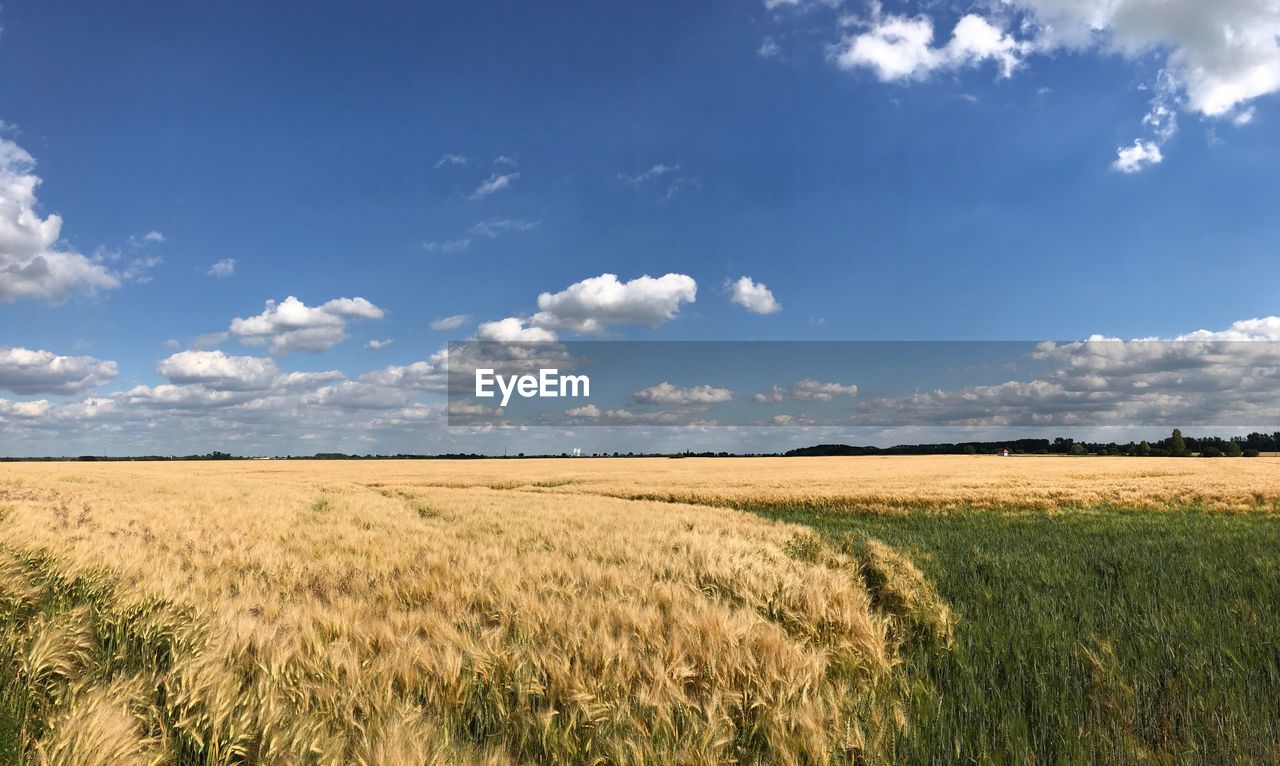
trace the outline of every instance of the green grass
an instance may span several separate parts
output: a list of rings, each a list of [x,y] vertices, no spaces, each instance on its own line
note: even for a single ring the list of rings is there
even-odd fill
[[[758,512],[809,526],[843,548],[865,536],[877,537],[913,559],[958,614],[951,650],[923,644],[906,647],[903,690],[911,730],[898,743],[897,760],[912,763],[1280,763],[1280,515],[1226,515],[1194,511],[1142,512],[1111,509],[1019,514],[976,511],[944,514],[915,512],[902,516],[815,513],[810,509],[773,507]]]

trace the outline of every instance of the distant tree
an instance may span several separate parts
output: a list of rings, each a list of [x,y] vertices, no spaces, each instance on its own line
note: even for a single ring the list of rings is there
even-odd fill
[[[966,444],[962,449],[963,454],[970,455],[974,455],[978,452],[975,446],[970,444]]]
[[[1224,455],[1228,457],[1238,457],[1242,456],[1242,446],[1237,442],[1233,440],[1228,442],[1223,450]]]
[[[1256,449],[1251,448],[1247,449],[1242,452],[1243,457],[1251,458],[1260,456],[1260,451]]]
[[[1201,453],[1202,457],[1214,458],[1223,457],[1223,451],[1215,446],[1207,446]]]
[[[1148,441],[1144,440],[1138,445],[1137,452],[1138,456],[1150,456],[1152,453],[1152,446]]]
[[[1187,453],[1186,445],[1181,431],[1175,428],[1172,433],[1169,445],[1169,453],[1174,456],[1185,456]]]
[[[1089,454],[1087,448],[1081,443],[1073,443],[1070,448],[1070,454],[1074,456],[1084,456]]]

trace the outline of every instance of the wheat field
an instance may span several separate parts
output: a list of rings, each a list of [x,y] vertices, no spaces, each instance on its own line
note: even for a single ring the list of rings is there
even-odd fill
[[[1106,505],[1150,509],[1192,505],[1219,511],[1269,511],[1280,498],[1280,460],[937,457],[933,458],[683,459],[5,464],[0,467],[0,660],[8,669],[0,695],[12,762],[46,764],[811,763],[892,761],[912,734],[921,695],[908,671],[914,657],[948,652],[957,626],[951,607],[905,550],[869,535],[837,540],[804,525],[746,511],[775,509],[892,516],[913,509],[1048,510]]]

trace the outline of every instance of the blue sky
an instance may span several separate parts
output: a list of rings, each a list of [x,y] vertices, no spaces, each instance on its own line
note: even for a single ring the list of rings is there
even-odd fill
[[[1171,337],[1277,313],[1280,154],[1274,135],[1280,77],[1280,10],[1254,2],[1023,0],[1013,3],[713,2],[705,3],[240,4],[8,2],[0,13],[0,104],[7,178],[38,178],[29,210],[8,191],[5,226],[61,218],[61,232],[46,251],[79,256],[83,277],[16,285],[34,247],[0,235],[0,378],[3,453],[186,451],[204,445],[268,453],[345,449],[389,451],[497,444],[493,435],[445,431],[424,409],[442,400],[428,384],[403,387],[375,407],[342,408],[340,395],[430,360],[446,341],[502,332],[496,321],[569,339],[904,339],[959,340]],[[263,306],[293,296],[308,308],[309,335],[277,342],[283,323]],[[260,388],[202,377],[183,367],[257,370]],[[293,372],[329,373],[285,389],[261,380]],[[259,335],[231,332],[233,320],[262,316]],[[633,284],[643,276],[679,275],[694,283]],[[363,299],[367,308],[314,310],[341,298]],[[455,328],[433,331],[432,321],[464,315]],[[739,436],[709,435],[732,449]],[[592,285],[613,296],[592,303]]]

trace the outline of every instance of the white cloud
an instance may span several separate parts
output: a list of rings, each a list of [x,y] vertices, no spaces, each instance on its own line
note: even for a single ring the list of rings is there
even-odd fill
[[[519,219],[500,219],[492,218],[479,222],[470,228],[469,233],[478,236],[484,236],[490,238],[495,238],[507,233],[527,231],[537,226],[538,222]]]
[[[704,385],[682,388],[665,381],[658,384],[639,390],[631,396],[636,403],[682,406],[703,406],[726,402],[732,400],[732,392],[728,389]]]
[[[596,419],[601,416],[601,412],[597,406],[593,404],[589,404],[582,406],[565,410],[565,415],[571,418],[581,418]]]
[[[520,177],[519,172],[504,174],[495,174],[485,181],[479,186],[469,195],[468,199],[475,201],[482,199],[502,190],[509,188],[512,183]]]
[[[686,188],[701,188],[701,183],[696,177],[680,177],[673,180],[668,187],[662,199],[663,202],[667,202],[674,198],[679,192]]]
[[[34,350],[18,347],[0,347],[0,387],[21,395],[42,393],[63,394],[73,394],[107,383],[117,375],[118,369],[115,361],[105,361],[87,356],[60,356],[45,350]]]
[[[1014,5],[1029,12],[1039,27],[1041,48],[1064,47],[1078,49],[1098,48],[1135,58],[1152,53],[1165,57],[1165,67],[1185,92],[1189,109],[1209,117],[1226,116],[1254,98],[1280,91],[1280,4],[1270,0],[1022,0],[1015,0]]]
[[[161,244],[167,241],[164,234],[155,230],[151,230],[142,235],[130,235],[128,242],[131,247],[138,248]]]
[[[1029,48],[1028,43],[1018,41],[980,15],[972,14],[963,15],[953,30],[950,41],[943,47],[933,47],[934,25],[932,19],[924,15],[912,17],[893,15],[881,16],[877,13],[862,32],[846,38],[835,52],[835,61],[842,69],[871,68],[882,81],[922,79],[938,70],[975,66],[988,61],[996,62],[1002,77],[1010,77]]]
[[[402,366],[391,366],[364,374],[359,378],[360,382],[415,391],[444,391],[447,384],[447,350],[441,350],[431,355],[428,359]]]
[[[1159,146],[1152,142],[1137,138],[1132,146],[1117,148],[1117,158],[1113,162],[1111,166],[1113,170],[1127,174],[1136,173],[1163,161],[1163,155]]]
[[[499,155],[493,159],[493,163],[499,165],[514,166],[518,165],[517,161],[512,157],[505,155]]]
[[[556,334],[549,330],[539,327],[526,326],[526,320],[515,317],[509,317],[499,320],[481,323],[477,331],[477,339],[484,341],[513,342],[539,342],[556,340]]]
[[[637,174],[631,175],[619,173],[617,178],[627,185],[633,187],[641,187],[667,176],[675,174],[680,170],[680,165],[659,163]],[[699,188],[701,184],[696,177],[686,176],[679,176],[673,178],[666,186],[665,192],[661,198],[662,202],[670,201],[678,192],[686,188]]]
[[[1229,326],[1227,330],[1219,331],[1200,330],[1180,336],[1175,340],[1182,341],[1220,340],[1225,341],[1280,341],[1280,317],[1269,316],[1253,319],[1236,321]]]
[[[140,284],[146,284],[152,281],[150,271],[164,262],[162,256],[142,256],[130,260],[123,270],[118,273],[119,278],[124,281]]]
[[[209,276],[213,276],[219,278],[227,278],[235,274],[236,260],[232,258],[228,258],[216,262],[211,266],[207,273]]]
[[[632,186],[639,186],[647,181],[659,178],[664,175],[678,171],[680,167],[679,165],[669,165],[662,163],[658,163],[643,171],[634,175],[630,175],[619,173],[618,178],[625,183]]]
[[[1274,422],[1280,413],[1273,394],[1280,382],[1280,316],[1238,321],[1223,331],[1200,330],[1169,340],[1150,338],[1125,341],[1096,335],[1079,342],[1038,344],[1028,358],[1041,372],[1033,379],[954,389],[942,389],[906,396],[867,401],[852,422],[859,424],[932,424],[997,426],[1204,425],[1224,426]]]
[[[363,298],[341,298],[329,301],[317,307],[309,307],[292,295],[281,302],[267,301],[264,312],[254,317],[233,319],[229,332],[246,345],[270,345],[271,353],[288,353],[294,351],[326,352],[346,338],[346,322],[355,319],[381,319],[385,311]]]
[[[616,275],[607,273],[580,281],[557,293],[541,293],[537,300],[539,311],[530,319],[534,326],[551,330],[596,334],[618,324],[639,324],[654,327],[675,317],[683,303],[695,302],[697,289],[696,281],[687,275],[672,273],[656,278],[646,275],[621,283]]]
[[[780,47],[772,37],[766,36],[762,41],[757,50],[757,54],[763,58],[773,58],[777,56],[781,53]]]
[[[0,304],[30,298],[55,303],[63,302],[72,292],[80,291],[91,294],[100,289],[112,289],[120,286],[120,278],[108,270],[100,260],[94,260],[72,250],[60,248],[58,243],[62,225],[62,218],[54,213],[42,218],[37,211],[38,204],[35,192],[42,180],[33,173],[35,162],[29,154],[15,143],[0,137]]]
[[[733,303],[740,305],[753,313],[762,314],[771,314],[780,312],[782,308],[766,285],[754,282],[749,276],[743,276],[729,284],[730,298]]]
[[[755,394],[752,399],[758,403],[779,402],[788,400],[801,401],[814,401],[825,402],[830,401],[837,396],[856,397],[859,388],[852,384],[846,385],[830,382],[825,382],[809,379],[803,379],[785,388],[775,385],[768,394]]]
[[[432,330],[439,331],[447,331],[459,328],[471,319],[469,315],[459,314],[439,318],[431,322],[429,326]]]
[[[230,356],[221,351],[185,351],[174,354],[160,361],[155,370],[175,384],[199,384],[213,391],[247,391],[266,390],[274,384],[280,371],[271,359],[246,356]]]
[[[443,155],[433,166],[437,169],[447,165],[456,166],[464,166],[468,164],[468,160],[464,155],[453,153]]]
[[[803,8],[807,6],[822,5],[833,8],[839,6],[842,0],[764,0],[764,4],[767,10],[775,10],[782,7]]]
[[[393,344],[394,340],[392,339],[372,339],[366,343],[366,348],[374,350],[380,350],[388,347]]]
[[[393,409],[407,406],[416,394],[427,391],[441,393],[447,388],[447,351],[439,351],[426,360],[402,366],[391,366],[364,374],[354,381],[345,380],[321,387],[305,397],[303,403],[350,409]]]
[[[845,37],[834,51],[834,60],[842,69],[871,68],[882,81],[920,80],[935,72],[995,61],[1006,77],[1034,54],[1050,55],[1062,50],[1117,54],[1136,61],[1155,55],[1163,64],[1156,83],[1157,97],[1144,123],[1153,130],[1156,142],[1164,143],[1176,128],[1176,111],[1183,108],[1207,117],[1227,118],[1240,125],[1252,120],[1251,101],[1280,91],[1280,2],[1265,0],[1007,0],[995,11],[989,3],[971,2],[946,45],[934,47],[934,20],[928,15],[883,15],[879,3],[873,3],[871,19],[846,22],[859,30]]]
[[[429,252],[439,251],[448,253],[464,251],[470,247],[471,243],[470,238],[462,238],[453,240],[423,242],[423,248]]]

